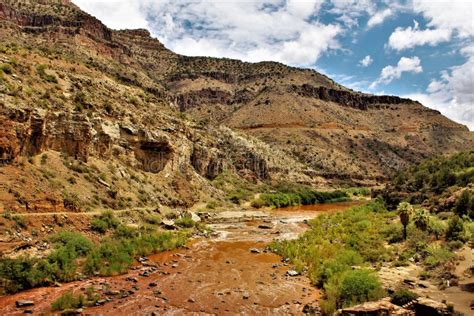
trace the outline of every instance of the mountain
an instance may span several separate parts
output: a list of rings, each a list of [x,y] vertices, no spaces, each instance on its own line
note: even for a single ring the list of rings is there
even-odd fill
[[[149,205],[189,206],[201,200],[222,198],[222,188],[216,186],[213,180],[237,178],[250,182],[288,181],[318,185],[375,185],[384,181],[397,170],[431,155],[449,153],[474,146],[474,135],[465,127],[414,101],[393,96],[376,96],[353,91],[312,70],[289,67],[276,62],[245,63],[238,60],[182,56],[169,50],[146,30],[112,30],[67,0],[0,0],[0,164],[0,208],[43,211],[47,210],[107,207],[120,208]]]

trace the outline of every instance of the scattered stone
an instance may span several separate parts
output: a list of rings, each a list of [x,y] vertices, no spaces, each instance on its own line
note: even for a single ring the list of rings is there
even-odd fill
[[[144,257],[141,257],[137,260],[142,263],[148,261],[148,258]]]
[[[260,253],[261,251],[259,249],[255,248],[251,248],[250,251],[252,253]]]
[[[292,277],[297,276],[300,274],[295,270],[288,270],[286,273],[287,276],[291,276]]]
[[[314,303],[309,303],[304,305],[302,312],[305,314],[315,315],[319,315],[321,312],[321,310],[319,304],[316,302],[312,302]]]
[[[189,298],[188,301],[190,303],[195,303],[195,299],[193,298]]]
[[[178,266],[179,265],[175,263],[174,265],[173,263],[171,267],[173,268],[177,268]]]
[[[108,300],[102,299],[100,300],[98,300],[95,305],[98,306],[104,305],[107,301]]]
[[[34,302],[30,300],[17,300],[15,303],[15,304],[17,308],[24,307],[33,306],[34,304]]]
[[[121,292],[114,290],[116,291],[109,290],[104,293],[107,295],[111,295],[113,296],[121,294],[119,293]]]
[[[245,292],[243,295],[243,299],[247,300],[247,299],[251,298],[250,297],[249,293]]]
[[[150,282],[149,285],[151,287],[156,287],[157,285],[157,283],[155,282]]]
[[[176,229],[176,226],[174,221],[169,219],[163,219],[162,222],[163,226],[167,229]]]
[[[138,281],[139,280],[135,277],[128,277],[127,276],[126,281],[134,282],[132,283],[137,283]]]
[[[258,228],[261,229],[272,229],[273,227],[273,225],[269,224],[262,224],[258,225]]]

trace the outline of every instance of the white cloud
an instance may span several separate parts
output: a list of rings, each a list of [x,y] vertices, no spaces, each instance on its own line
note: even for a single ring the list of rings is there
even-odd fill
[[[363,58],[363,59],[359,61],[359,65],[361,65],[363,67],[368,67],[371,63],[372,65],[373,60],[371,56],[369,55],[368,55]]]
[[[376,10],[376,1],[370,0],[330,0],[332,7],[328,12],[335,15],[338,15],[337,20],[343,23],[346,27],[352,28],[358,26],[358,19],[362,16],[367,15],[371,15],[375,14]]]
[[[385,9],[376,13],[368,20],[367,25],[368,28],[371,28],[382,23],[387,18],[393,15],[393,11],[389,8]]]
[[[460,52],[468,58],[464,64],[453,67],[446,71],[442,72],[440,80],[432,80],[424,93],[416,93],[405,96],[419,101],[427,106],[438,110],[448,117],[456,121],[466,125],[474,132],[474,45],[462,48]]]
[[[342,33],[342,27],[336,24],[323,24],[314,19],[309,19],[310,16],[317,13],[321,5],[320,1],[267,1],[246,2],[244,6],[239,1],[213,1],[207,2],[183,1],[178,4],[167,2],[150,2],[143,6],[149,14],[149,22],[153,33],[169,48],[182,54],[195,56],[199,55],[236,58],[248,61],[253,61],[271,60],[299,66],[312,66],[320,56],[328,51],[341,48],[336,37]]]
[[[423,71],[420,59],[416,56],[412,57],[401,57],[396,66],[392,66],[390,65],[383,68],[380,75],[378,79],[370,85],[370,89],[375,88],[378,84],[382,83],[386,84],[390,82],[395,79],[399,79],[404,72],[419,73]]]
[[[433,46],[442,42],[450,41],[452,31],[448,29],[430,29],[420,30],[418,22],[414,20],[414,27],[408,27],[404,29],[400,27],[396,28],[394,32],[390,35],[388,45],[392,48],[398,51],[419,46],[428,44]]]
[[[459,37],[465,38],[474,35],[474,27],[473,23],[474,19],[474,2],[466,0],[436,1],[418,0],[413,0],[413,9],[415,12],[420,13],[429,21],[428,26],[440,29],[447,29],[456,32]]]
[[[105,1],[89,0],[72,0],[75,4],[85,11],[94,15],[110,28],[117,29],[123,29],[146,28],[148,24],[143,13],[141,12],[140,7],[141,1],[119,0],[109,0]]]

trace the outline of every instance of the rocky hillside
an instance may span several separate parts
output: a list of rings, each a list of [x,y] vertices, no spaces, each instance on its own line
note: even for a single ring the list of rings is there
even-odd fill
[[[401,167],[430,155],[455,151],[467,146],[474,146],[474,136],[464,127],[413,101],[390,96],[374,96],[351,91],[315,71],[288,67],[279,63],[265,62],[254,64],[226,59],[184,57],[171,52],[145,30],[111,30],[67,0],[0,0],[0,180],[0,209],[46,210],[111,207],[118,208],[161,204],[173,206],[188,206],[200,200],[221,197],[222,193],[210,180],[230,174],[250,182],[287,181],[317,184],[352,183],[376,184]]]

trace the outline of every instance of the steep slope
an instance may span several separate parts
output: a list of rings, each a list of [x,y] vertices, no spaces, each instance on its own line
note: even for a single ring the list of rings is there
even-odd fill
[[[168,50],[145,30],[111,30],[67,0],[0,0],[0,121],[1,197],[4,209],[25,208],[29,210],[86,207],[112,207],[117,208],[160,204],[188,206],[202,199],[223,195],[207,181],[228,171],[251,181],[285,180],[317,184],[332,182],[375,184],[405,164],[433,154],[455,151],[474,144],[474,137],[466,128],[415,102],[397,97],[367,95],[355,92],[312,70],[293,68],[275,62],[245,63],[237,60],[181,56]]]

